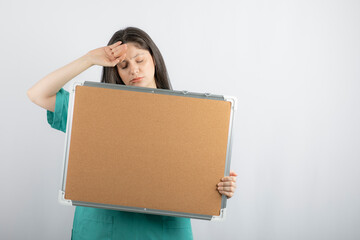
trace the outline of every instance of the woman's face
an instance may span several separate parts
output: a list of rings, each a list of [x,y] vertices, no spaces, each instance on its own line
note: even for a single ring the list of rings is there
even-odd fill
[[[153,59],[149,51],[136,47],[136,45],[132,43],[126,43],[127,47],[126,57],[122,62],[117,65],[118,72],[125,85],[145,87],[156,88],[155,77],[155,68]]]

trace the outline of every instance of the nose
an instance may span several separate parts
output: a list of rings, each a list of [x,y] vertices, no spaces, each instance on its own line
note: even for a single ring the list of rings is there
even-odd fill
[[[137,65],[135,64],[130,64],[129,68],[130,70],[130,74],[132,75],[136,75],[139,71],[139,69]]]

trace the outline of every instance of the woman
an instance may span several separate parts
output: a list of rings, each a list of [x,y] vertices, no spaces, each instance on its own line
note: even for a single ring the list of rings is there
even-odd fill
[[[101,82],[153,88],[171,89],[171,86],[164,61],[160,52],[150,37],[143,31],[137,28],[130,27],[114,33],[107,46],[93,50],[76,60],[46,76],[29,89],[27,93],[32,102],[47,110],[47,118],[50,125],[54,128],[66,132],[66,127],[69,93],[62,88],[66,83],[82,72],[94,65],[104,66]],[[72,239],[153,239],[192,239],[192,232],[190,219],[186,218],[161,216],[85,207],[76,207],[72,233]],[[233,196],[236,186],[236,173],[230,171],[230,176],[224,177],[218,185],[218,191],[229,198]]]

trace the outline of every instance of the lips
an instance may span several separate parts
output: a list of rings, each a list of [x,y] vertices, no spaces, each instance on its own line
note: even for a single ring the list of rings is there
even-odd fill
[[[129,82],[133,83],[141,81],[143,78],[144,77],[136,77],[138,78],[134,78]]]

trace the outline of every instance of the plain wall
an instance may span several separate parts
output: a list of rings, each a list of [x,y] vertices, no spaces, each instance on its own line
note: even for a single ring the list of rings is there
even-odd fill
[[[238,187],[234,197],[228,201],[227,216],[225,222],[212,222],[192,220],[194,239],[243,239],[247,240],[360,239],[360,96],[360,2],[339,0],[285,1],[280,0],[266,1],[101,1],[0,1],[0,21],[1,31],[0,46],[1,72],[0,183],[1,193],[0,239],[70,239],[74,207],[61,206],[57,200],[62,168],[65,134],[51,128],[46,122],[46,111],[35,105],[27,98],[26,91],[42,77],[93,49],[106,45],[113,32],[127,26],[137,26],[149,33],[163,54],[174,89],[237,96],[239,104],[235,117],[234,141],[231,168],[238,173]],[[76,77],[77,81],[100,81],[101,67],[95,66]]]

